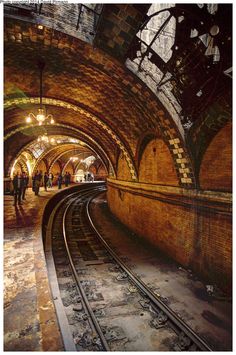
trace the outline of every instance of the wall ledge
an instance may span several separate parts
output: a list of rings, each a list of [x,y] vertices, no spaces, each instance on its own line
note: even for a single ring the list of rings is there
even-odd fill
[[[132,182],[128,181],[116,180],[108,178],[107,183],[108,188],[111,187],[133,194],[142,196],[147,198],[156,199],[163,202],[172,204],[176,204],[184,206],[191,208],[201,209],[214,210],[214,213],[219,212],[228,214],[232,214],[232,194],[227,192],[217,191],[198,190],[194,189],[186,189],[179,187],[168,186],[160,185],[155,185],[146,183]]]

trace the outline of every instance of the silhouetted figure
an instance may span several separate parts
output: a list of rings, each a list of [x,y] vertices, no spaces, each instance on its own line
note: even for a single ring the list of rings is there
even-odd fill
[[[58,189],[61,189],[62,183],[62,181],[63,179],[61,174],[59,174],[58,179]]]
[[[22,181],[23,179],[22,186],[23,184],[22,189],[22,199],[25,200],[25,194],[26,190],[28,187],[29,178],[25,172],[22,172]]]
[[[42,170],[40,170],[39,175],[40,186],[43,186],[43,175]]]
[[[35,178],[36,174],[32,176],[32,191],[35,192]]]
[[[53,184],[53,179],[54,177],[52,173],[50,173],[48,179],[48,187],[52,188]]]
[[[14,206],[16,206],[17,202],[20,206],[22,204],[21,199],[23,187],[23,180],[21,175],[20,172],[17,172],[13,179],[14,202]]]
[[[45,191],[47,191],[47,187],[49,178],[47,172],[44,173],[44,179],[43,177],[44,183],[44,187]]]
[[[70,182],[70,176],[68,172],[67,171],[64,178],[65,180],[65,185],[67,188]]]
[[[35,175],[34,176],[34,191],[36,196],[38,196],[40,188],[42,177],[42,175],[37,171]]]

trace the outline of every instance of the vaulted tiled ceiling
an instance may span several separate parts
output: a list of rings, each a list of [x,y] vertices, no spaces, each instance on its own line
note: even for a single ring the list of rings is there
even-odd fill
[[[60,25],[63,16],[52,18],[52,11],[43,6],[44,12],[34,15],[28,13],[7,15],[5,22],[5,45],[4,50],[5,58],[5,98],[6,102],[5,119],[5,132],[10,135],[15,130],[14,141],[17,135],[25,136],[20,128],[25,126],[24,116],[38,107],[39,87],[39,75],[37,64],[39,56],[45,60],[46,66],[44,72],[43,89],[44,103],[48,112],[53,114],[57,124],[56,130],[60,130],[61,135],[71,128],[86,139],[91,136],[91,142],[95,142],[93,148],[98,149],[95,143],[101,148],[99,153],[108,158],[115,167],[119,152],[123,150],[134,179],[136,175],[137,160],[137,146],[141,137],[150,132],[161,136],[169,147],[178,168],[178,163],[174,152],[176,148],[173,142],[177,143],[179,149],[183,150],[182,155],[192,171],[192,164],[190,156],[200,156],[192,142],[204,142],[204,148],[220,126],[217,120],[220,116],[221,126],[231,117],[230,100],[231,80],[226,77],[227,84],[218,102],[218,109],[214,103],[216,119],[206,139],[203,130],[209,131],[207,120],[211,107],[207,107],[199,116],[201,122],[195,121],[189,132],[184,132],[180,117],[172,117],[154,93],[132,73],[124,65],[134,43],[138,29],[147,19],[148,4],[113,4],[104,6],[96,21],[93,33],[86,37],[86,26],[77,30],[75,19],[69,21],[74,12],[66,5],[63,10],[66,17],[65,27]],[[31,139],[23,141],[16,139],[21,144],[13,149],[12,155]],[[200,10],[190,5],[189,10],[192,19],[195,10],[198,15]],[[182,25],[181,37],[184,42],[184,30]],[[188,17],[186,4],[184,16]],[[230,25],[225,25],[226,29],[230,32]],[[7,146],[12,142],[13,137],[8,140]],[[224,111],[224,119],[219,113]],[[192,43],[188,39],[189,45],[192,49]],[[225,13],[230,14],[229,7]],[[84,42],[79,39],[92,43],[93,45]],[[171,66],[175,69],[173,59]],[[220,25],[223,29],[223,19]],[[81,36],[80,30],[85,31]],[[44,127],[47,131],[52,128]],[[61,31],[54,30],[61,27]]]

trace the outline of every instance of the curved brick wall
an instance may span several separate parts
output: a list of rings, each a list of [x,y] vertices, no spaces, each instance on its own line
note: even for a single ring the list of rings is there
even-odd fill
[[[153,245],[158,248],[185,267],[193,270],[197,273],[202,275],[208,283],[216,283],[225,290],[230,292],[231,288],[232,266],[232,254],[231,246],[232,242],[231,227],[231,195],[226,193],[220,195],[209,192],[202,194],[195,190],[188,190],[180,188],[137,183],[108,179],[108,203],[111,210],[119,219],[136,233],[149,241]]]
[[[118,160],[117,177],[118,179],[123,180],[131,181],[132,179],[128,166],[126,160],[123,155],[120,155]]]
[[[139,182],[145,182],[155,184],[167,185],[178,186],[179,184],[177,175],[173,160],[168,148],[164,141],[160,139],[155,139],[148,143],[143,153],[139,168]]]
[[[228,122],[225,127],[220,130],[214,138],[210,144],[203,158],[200,169],[199,180],[201,189],[206,190],[215,190],[232,192],[232,123]]]

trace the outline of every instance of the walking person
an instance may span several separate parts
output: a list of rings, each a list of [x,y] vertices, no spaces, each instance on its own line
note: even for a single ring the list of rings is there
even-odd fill
[[[18,205],[16,204],[20,205],[22,204],[21,200],[23,187],[23,180],[21,175],[19,171],[18,171],[14,177],[13,180],[14,202],[14,206]]]
[[[44,183],[44,187],[45,191],[47,191],[47,187],[49,178],[47,172],[44,173],[44,179],[43,177]]]
[[[63,178],[62,177],[61,172],[58,177],[58,189],[61,189],[62,183]]]

